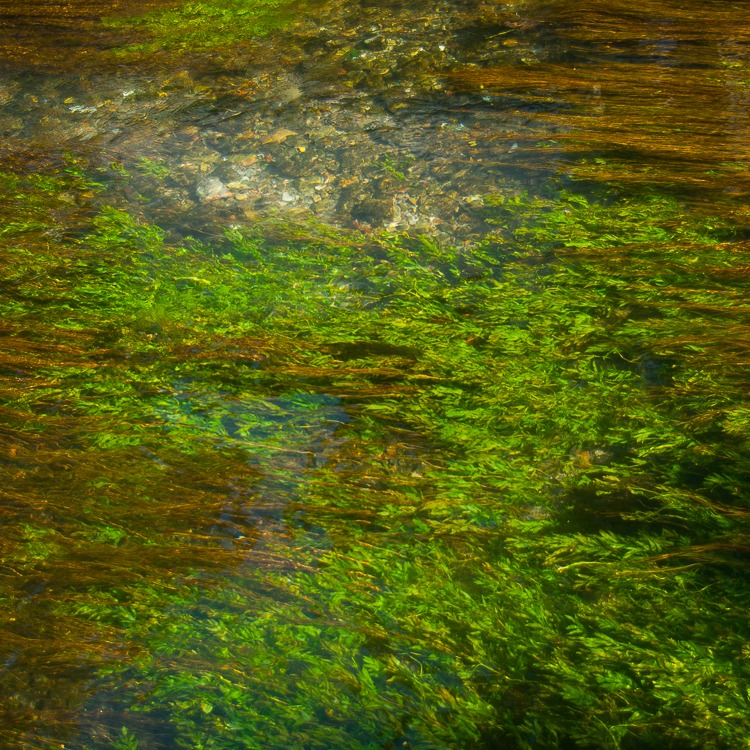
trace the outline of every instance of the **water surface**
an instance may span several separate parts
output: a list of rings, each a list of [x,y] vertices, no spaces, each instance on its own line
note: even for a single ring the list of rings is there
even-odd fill
[[[257,2],[209,0],[197,3],[1,3],[0,25],[1,410],[0,743],[10,748],[130,748],[733,748],[747,745],[748,457],[747,153],[750,31],[744,3],[619,2]]]

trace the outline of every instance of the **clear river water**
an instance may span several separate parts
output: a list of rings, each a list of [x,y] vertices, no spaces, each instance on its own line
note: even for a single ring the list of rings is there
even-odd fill
[[[746,1],[602,0],[116,0],[0,0],[0,743],[7,750],[348,750],[715,749],[750,748],[750,379],[750,6]]]

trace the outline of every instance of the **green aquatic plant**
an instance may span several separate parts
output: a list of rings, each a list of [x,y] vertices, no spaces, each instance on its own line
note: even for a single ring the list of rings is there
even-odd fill
[[[4,531],[0,538],[0,744],[10,747],[272,749],[307,748],[732,748],[748,746],[748,493],[750,465],[748,246],[743,207],[727,199],[714,213],[658,193],[606,190],[487,196],[483,211],[491,234],[475,246],[453,248],[419,236],[349,233],[310,222],[239,221],[214,241],[178,240],[105,191],[112,179],[164,178],[166,165],[156,160],[98,170],[71,158],[38,162],[38,175],[10,167],[0,175],[0,257],[6,270],[0,301],[0,513]],[[537,113],[558,128],[550,148],[588,154],[571,168],[577,176],[636,184],[726,188],[726,174],[737,175],[742,121],[712,115],[712,101],[741,87],[736,12],[710,2],[675,32],[667,2],[649,3],[656,25],[623,4],[524,3],[525,22],[562,30],[573,62],[597,26],[604,29],[603,65],[551,64],[457,70],[452,82],[491,97],[564,98],[567,108]],[[112,30],[153,35],[125,52],[198,51],[264,33],[285,17],[287,5],[226,2],[181,4]],[[617,56],[643,47],[644,38],[686,38],[708,18],[713,44],[689,46],[704,66],[682,65],[678,47],[649,62],[648,86]],[[665,130],[656,131],[642,98],[668,97]],[[383,160],[382,170],[401,180],[409,163]],[[716,53],[728,63],[721,78],[712,79]]]
[[[157,52],[161,65],[167,57],[178,60],[188,54],[231,48],[239,43],[263,36],[288,24],[299,11],[299,5],[286,0],[125,0],[113,4],[107,0],[88,0],[66,9],[53,6],[28,5],[18,0],[10,0],[3,6],[4,18],[12,20],[14,32],[0,39],[0,54],[8,61],[24,60],[24,65],[47,71],[99,71],[128,63],[151,65]]]
[[[180,3],[174,6],[155,10],[138,17],[110,19],[106,25],[123,33],[145,35],[144,40],[122,46],[117,49],[118,54],[131,55],[166,51],[197,52],[216,47],[224,47],[264,35],[285,25],[298,11],[297,6],[288,0],[196,0]]]
[[[6,676],[3,742],[48,746],[65,731],[73,747],[297,748],[646,747],[742,747],[746,743],[748,487],[746,245],[741,228],[661,196],[496,196],[485,199],[485,215],[493,230],[483,244],[459,250],[409,236],[345,233],[321,226],[270,221],[229,230],[221,243],[169,242],[166,233],[123,207],[102,206],[100,188],[78,163],[46,176],[5,175],[2,180],[5,231],[0,250],[13,275],[3,302],[2,407],[12,429],[2,434],[6,526],[1,552],[12,574],[2,580],[4,657],[16,665]],[[79,229],[74,236],[59,234],[74,218]],[[39,704],[39,690],[58,697]]]

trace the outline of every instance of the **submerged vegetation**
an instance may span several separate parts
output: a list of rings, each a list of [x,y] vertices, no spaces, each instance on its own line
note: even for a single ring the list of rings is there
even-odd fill
[[[459,245],[414,232],[394,234],[365,222],[356,231],[314,221],[307,215],[215,209],[205,200],[195,221],[163,227],[149,213],[149,196],[170,180],[170,163],[145,156],[131,164],[70,154],[7,159],[0,177],[0,257],[5,270],[0,301],[0,492],[1,496],[0,745],[22,748],[264,750],[539,748],[740,748],[749,746],[750,409],[748,405],[750,247],[741,180],[722,191],[746,153],[706,146],[723,115],[682,119],[688,97],[677,82],[688,80],[709,103],[722,90],[743,98],[743,76],[698,86],[704,71],[637,45],[646,32],[616,3],[592,3],[575,15],[564,2],[514,5],[507,27],[481,30],[508,38],[517,66],[449,70],[447,98],[482,87],[478,106],[523,106],[545,127],[544,145],[524,163],[532,172],[543,153],[561,157],[563,173],[535,192],[508,187],[470,201],[485,223],[483,239]],[[180,5],[139,20],[156,35],[139,49],[207,46],[269,29],[282,5],[232,2]],[[648,73],[664,66],[663,90],[674,108],[654,134],[635,64]],[[385,180],[406,190],[416,157],[383,156]],[[582,54],[618,57],[595,77],[611,84],[592,94],[591,70],[570,74]],[[537,69],[528,31],[555,34],[545,66]],[[290,135],[281,129],[261,142],[270,155]],[[537,134],[529,127],[512,153],[519,161]],[[698,10],[680,38],[706,21]],[[716,15],[729,37],[733,14]],[[706,31],[707,48],[725,37]],[[312,146],[291,140],[297,155]]]
[[[223,48],[263,36],[288,24],[301,8],[301,4],[285,0],[195,0],[188,2],[177,0],[78,0],[74,3],[41,2],[32,4],[9,0],[3,5],[4,27],[0,32],[0,55],[16,66],[22,62],[32,67],[66,68],[73,61],[85,70],[110,69],[125,62],[147,65],[149,56],[163,51],[174,57],[186,53],[196,53]]]
[[[128,45],[117,51],[121,54],[138,54],[177,50],[193,52],[227,45],[258,37],[282,26],[289,20],[294,5],[294,13],[299,12],[298,4],[287,0],[197,0],[162,9],[155,10],[136,18],[110,20],[108,26],[138,37],[139,41]]]
[[[18,478],[6,505],[5,561],[14,572],[3,584],[7,612],[33,607],[53,653],[66,637],[99,647],[87,660],[104,670],[93,684],[109,698],[105,726],[98,722],[96,691],[79,742],[94,748],[121,732],[142,747],[381,747],[404,741],[410,746],[741,747],[748,734],[746,649],[748,472],[746,245],[739,227],[693,213],[672,198],[612,196],[596,202],[563,192],[553,199],[501,195],[484,201],[495,230],[479,247],[458,251],[404,236],[342,234],[321,227],[272,225],[229,230],[221,243],[169,243],[160,229],[140,223],[122,208],[93,208],[97,189],[71,168],[67,177],[6,178],[5,262],[15,273],[14,294],[4,302],[3,318],[14,331],[3,362],[21,396],[8,393],[5,471]],[[15,666],[4,694],[15,697],[14,722],[3,721],[5,742],[39,731],[39,716],[14,684],[40,658],[19,638],[4,641]],[[48,241],[59,231],[41,203],[62,202],[80,221],[77,236]],[[47,582],[30,599],[21,577]]]

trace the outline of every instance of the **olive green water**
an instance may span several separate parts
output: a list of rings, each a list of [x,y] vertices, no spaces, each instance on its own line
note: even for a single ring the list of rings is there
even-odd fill
[[[222,0],[104,4],[68,2],[0,5],[0,258],[0,521],[0,748],[271,750],[617,748],[740,748],[749,746],[750,464],[748,175],[750,122],[750,26],[747,3],[620,2],[309,2]]]

